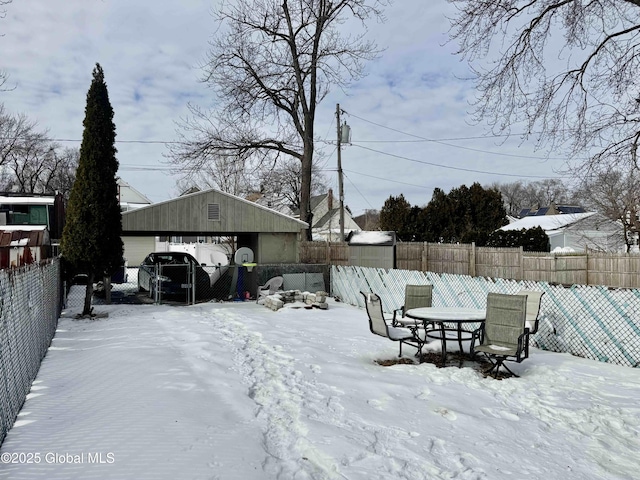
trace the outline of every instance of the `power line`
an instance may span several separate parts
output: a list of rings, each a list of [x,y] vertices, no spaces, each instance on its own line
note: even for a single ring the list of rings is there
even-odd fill
[[[518,136],[525,135],[524,133],[514,134],[492,135],[473,137],[465,137],[438,139],[434,139],[420,136],[389,127],[363,118],[349,112],[344,113],[358,119],[376,126],[405,135],[419,139],[412,142],[427,142],[436,143],[455,148],[494,155],[528,159],[543,160],[559,160],[566,161],[566,158],[558,157],[543,157],[503,153],[484,150],[447,143],[449,141],[476,139],[489,138],[496,138],[512,136]],[[383,143],[383,141],[369,141],[372,142]],[[397,143],[405,143],[410,141],[400,141]],[[384,143],[393,143],[390,141],[384,141]]]
[[[355,174],[379,180],[383,180],[388,182],[400,184],[419,188],[427,189],[431,189],[431,188],[424,185],[410,184],[412,183],[403,182],[375,176],[372,175],[345,169],[342,170],[345,172],[353,173]]]
[[[362,193],[357,187],[354,183],[349,177],[349,176],[345,174],[344,177],[346,177],[349,182],[353,187],[359,194],[363,199],[371,208],[373,210],[375,209],[369,201]],[[344,172],[345,172],[344,168],[343,171]]]
[[[522,178],[531,178],[546,179],[550,176],[525,175],[523,174],[513,174],[498,172],[493,172],[467,168],[450,166],[431,162],[413,159],[406,157],[377,150],[355,144],[352,144],[353,146],[376,153],[389,156],[400,159],[417,163],[455,170],[476,173],[502,176],[506,176]]]

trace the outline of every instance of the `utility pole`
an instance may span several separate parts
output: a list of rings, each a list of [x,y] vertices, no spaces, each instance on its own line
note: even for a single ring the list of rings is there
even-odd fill
[[[341,160],[341,132],[340,113],[341,113],[339,104],[336,105],[337,129],[337,154],[338,176],[340,215],[339,223],[340,229],[340,242],[344,242],[344,203],[343,180],[343,176]]]

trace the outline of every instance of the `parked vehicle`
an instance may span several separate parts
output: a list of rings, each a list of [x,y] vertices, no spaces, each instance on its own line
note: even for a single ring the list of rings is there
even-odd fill
[[[161,295],[176,296],[180,295],[186,299],[190,297],[194,270],[195,278],[196,299],[206,299],[212,297],[211,279],[209,275],[192,255],[182,252],[155,252],[149,254],[140,265],[138,273],[138,290],[148,292],[150,297],[154,299],[157,288]]]

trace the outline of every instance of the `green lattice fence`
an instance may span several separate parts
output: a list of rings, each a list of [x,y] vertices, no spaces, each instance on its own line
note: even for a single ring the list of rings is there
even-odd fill
[[[386,312],[390,313],[404,303],[404,289],[406,284],[432,284],[434,288],[433,305],[485,308],[487,293],[492,292],[516,294],[521,289],[540,290],[546,292],[542,299],[539,331],[533,338],[534,344],[540,348],[552,351],[569,353],[578,356],[611,363],[635,367],[640,366],[640,289],[611,289],[600,286],[573,286],[568,288],[543,282],[521,281],[404,270],[391,270],[346,266],[333,266],[331,272],[331,293],[347,303],[363,307],[363,301],[360,291],[372,291],[380,295]]]

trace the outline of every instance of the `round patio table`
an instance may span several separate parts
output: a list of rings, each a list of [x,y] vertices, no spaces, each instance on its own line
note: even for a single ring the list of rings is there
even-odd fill
[[[473,331],[463,328],[464,325],[482,323],[486,318],[486,310],[480,309],[457,307],[422,307],[412,309],[406,311],[404,317],[396,320],[401,323],[406,325],[418,321],[422,321],[425,331],[425,337],[437,339],[441,339],[442,351],[441,356],[442,366],[446,361],[446,350],[447,332],[455,332],[461,353],[463,352],[462,341],[471,340]],[[431,330],[426,327],[431,323],[439,327]],[[431,333],[435,331],[439,332],[437,336]]]

